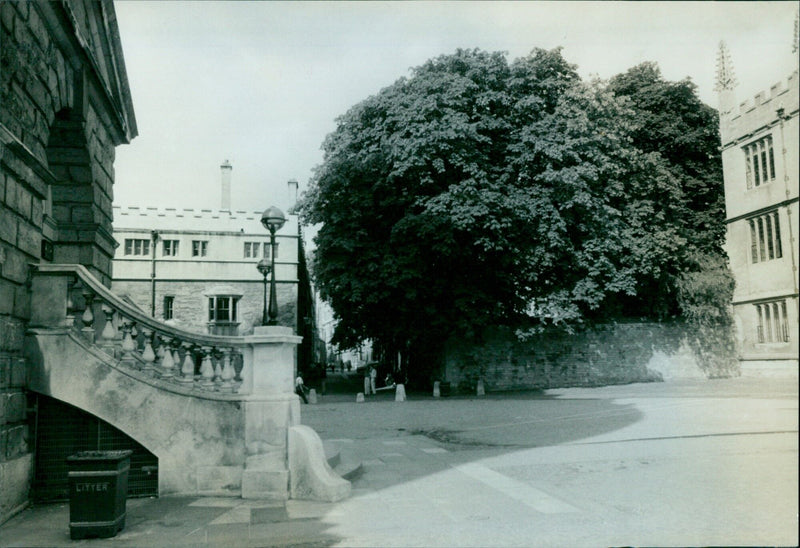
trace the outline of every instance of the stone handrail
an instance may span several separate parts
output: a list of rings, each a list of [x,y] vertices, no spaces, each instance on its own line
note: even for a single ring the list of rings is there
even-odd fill
[[[131,369],[160,380],[160,384],[174,384],[182,392],[188,390],[194,393],[240,394],[249,390],[242,390],[243,380],[252,370],[252,352],[246,352],[250,344],[246,338],[210,335],[192,332],[155,320],[113,293],[95,278],[84,266],[75,264],[31,264],[32,308],[31,327],[64,328],[76,333],[88,343],[105,352],[119,367]]]

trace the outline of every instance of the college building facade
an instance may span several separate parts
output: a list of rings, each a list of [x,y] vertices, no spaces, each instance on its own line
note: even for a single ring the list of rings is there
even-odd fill
[[[717,84],[720,103],[720,130],[726,209],[726,248],[736,283],[732,302],[740,348],[742,374],[798,373],[798,214],[798,170],[800,166],[798,71],[745,101],[738,102],[735,93],[736,83],[729,54],[722,43],[720,49]]]
[[[288,198],[277,199],[287,221],[275,234],[275,251],[273,259],[269,232],[261,223],[262,211],[230,210],[231,173],[233,168],[227,160],[221,166],[221,209],[197,209],[162,207],[114,206],[114,236],[119,243],[113,262],[112,290],[152,317],[183,329],[215,335],[232,336],[251,335],[255,326],[262,325],[270,294],[271,272],[265,277],[258,264],[274,264],[278,324],[292,329],[304,338],[298,350],[298,367],[302,373],[325,361],[325,348],[318,335],[313,292],[306,263],[302,232],[297,215],[289,214],[296,198],[297,181],[288,181]]]

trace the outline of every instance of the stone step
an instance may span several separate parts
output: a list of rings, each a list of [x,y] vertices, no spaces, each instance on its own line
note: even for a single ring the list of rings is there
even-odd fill
[[[326,459],[329,465],[337,475],[347,480],[352,481],[358,478],[363,472],[363,467],[361,461],[350,456],[342,453],[341,449],[335,444],[328,442],[323,442]]]
[[[323,447],[325,452],[325,456],[328,463],[330,467],[335,469],[337,465],[341,462],[341,452],[338,447],[328,442],[323,442]]]

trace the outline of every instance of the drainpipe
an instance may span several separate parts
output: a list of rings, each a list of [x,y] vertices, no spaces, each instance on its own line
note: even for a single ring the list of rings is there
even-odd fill
[[[157,230],[151,230],[151,317],[155,318],[155,300],[156,278],[156,243],[159,236]]]
[[[789,179],[787,172],[787,150],[785,142],[784,126],[786,117],[784,108],[782,105],[777,110],[777,115],[779,119],[779,124],[781,139],[781,147],[783,174],[786,198],[788,200],[790,196]],[[792,231],[791,210],[791,204],[787,204],[786,207],[787,214],[790,249],[791,265],[791,277],[793,285],[794,294],[798,294],[798,287],[796,274],[797,268],[795,253],[795,242],[794,235]],[[800,316],[800,299],[796,299],[798,311],[797,312]]]

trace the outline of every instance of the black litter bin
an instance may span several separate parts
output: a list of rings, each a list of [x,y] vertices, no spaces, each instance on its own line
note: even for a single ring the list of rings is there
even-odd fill
[[[125,526],[128,476],[132,451],[127,450],[117,451],[88,451],[77,453],[67,458],[69,486],[70,514],[70,535],[72,539],[95,537],[106,538],[115,536]]]

